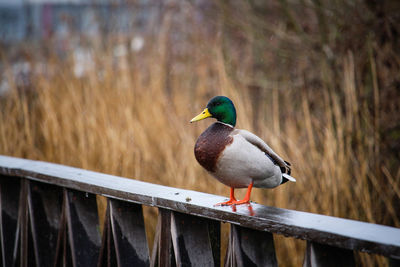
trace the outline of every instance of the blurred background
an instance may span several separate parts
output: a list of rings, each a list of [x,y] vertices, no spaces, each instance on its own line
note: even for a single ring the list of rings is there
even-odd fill
[[[252,131],[265,140],[275,151],[292,164],[293,176],[297,178],[297,184],[288,183],[273,190],[255,189],[252,199],[262,204],[400,227],[400,2],[371,0],[300,0],[245,1],[177,0],[0,0],[0,154],[59,163],[165,185],[227,196],[230,189],[211,178],[194,159],[193,149],[196,139],[212,121],[206,120],[190,125],[189,120],[201,111],[214,95],[226,95],[234,101],[238,112],[238,127]],[[301,266],[305,242],[275,235],[278,260],[284,266]],[[365,266],[384,266],[388,263],[381,257],[357,253],[357,264]],[[155,225],[156,211],[145,209],[150,230]],[[240,198],[245,193],[238,189]]]

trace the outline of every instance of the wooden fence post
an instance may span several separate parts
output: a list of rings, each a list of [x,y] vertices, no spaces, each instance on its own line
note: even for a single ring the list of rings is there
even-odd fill
[[[74,267],[87,266],[95,266],[98,261],[101,242],[99,230],[99,223],[97,209],[96,197],[95,195],[73,190],[67,190],[66,207],[66,214],[69,238],[69,243],[71,247],[72,259]]]
[[[213,251],[212,241],[220,243],[220,236],[211,236],[209,235],[219,234],[218,229],[210,232],[208,220],[206,219],[197,217],[175,212],[172,213],[171,227],[172,239],[177,266],[220,266],[219,257],[219,251]],[[217,250],[220,246],[214,246]]]
[[[18,218],[18,210],[20,198],[19,199],[21,184],[21,179],[13,177],[1,176],[0,179],[0,206],[1,210],[0,217],[0,233],[1,243],[2,265],[5,266],[12,266],[16,265],[16,261],[18,246],[18,242],[19,235],[17,230]]]
[[[257,231],[232,224],[227,251],[225,259],[225,266],[241,266],[245,267],[250,266],[277,266],[273,237],[272,233]]]
[[[28,188],[28,202],[29,216],[32,233],[34,253],[35,252],[36,266],[53,266],[55,260],[57,243],[57,238],[59,230],[63,197],[62,189],[58,187],[46,184],[30,181]]]
[[[119,267],[128,266],[149,266],[150,263],[149,258],[149,252],[145,229],[143,213],[141,205],[128,202],[124,202],[111,199],[110,201],[110,215],[112,234],[115,245],[117,262]]]

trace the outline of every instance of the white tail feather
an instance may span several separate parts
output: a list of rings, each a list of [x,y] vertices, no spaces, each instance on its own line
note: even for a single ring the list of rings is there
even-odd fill
[[[282,176],[292,182],[296,182],[296,179],[293,177],[285,173],[283,174],[282,175]]]

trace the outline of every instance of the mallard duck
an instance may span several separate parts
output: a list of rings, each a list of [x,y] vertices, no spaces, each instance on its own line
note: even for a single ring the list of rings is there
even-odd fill
[[[274,188],[288,181],[297,181],[290,175],[291,171],[290,164],[279,156],[260,138],[249,131],[235,128],[236,122],[236,110],[234,104],[228,97],[222,96],[216,96],[210,100],[204,110],[190,121],[192,123],[210,117],[218,120],[210,126],[200,135],[195,144],[194,153],[196,158],[200,165],[206,169],[209,173],[222,183],[230,187],[230,197],[228,201],[216,204],[217,205],[234,205],[250,203],[250,198],[252,187],[263,188]],[[234,188],[247,188],[246,196],[241,200],[237,200],[234,195]]]

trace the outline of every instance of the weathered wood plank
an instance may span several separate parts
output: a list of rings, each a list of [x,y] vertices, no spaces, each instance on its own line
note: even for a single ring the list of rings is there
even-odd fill
[[[209,238],[211,243],[212,253],[213,253],[214,265],[215,267],[220,266],[221,258],[221,223],[218,221],[211,220],[207,220],[208,222],[208,226]]]
[[[159,210],[154,241],[152,249],[152,253],[150,265],[151,267],[172,266],[176,266],[176,263],[174,253],[172,246],[171,231],[171,211],[162,209]]]
[[[309,213],[264,206],[253,203],[251,212],[244,204],[233,211],[230,207],[214,207],[213,204],[223,201],[223,197],[193,191],[174,188],[137,181],[60,165],[35,161],[0,156],[0,174],[22,177],[96,194],[100,194],[110,197],[190,214],[220,221],[224,221],[250,228],[284,235],[348,249],[380,254],[390,257],[400,257],[400,229],[356,221]]]
[[[26,181],[25,179],[21,181],[21,186],[19,204],[18,210],[19,212],[17,225],[18,229],[19,237],[17,237],[18,243],[16,248],[19,249],[19,261],[16,263],[21,267],[27,267],[28,263],[28,214],[26,192]]]
[[[28,189],[28,204],[34,247],[36,262],[36,266],[53,266],[55,258],[57,242],[57,237],[60,225],[61,211],[62,208],[63,194],[62,188],[46,184],[30,181]]]
[[[148,245],[146,236],[142,206],[137,204],[115,200],[109,200],[110,206],[110,216],[113,239],[115,243],[116,254],[117,262],[119,267],[130,266],[149,266],[150,262]]]
[[[19,211],[18,223],[17,223],[19,230],[19,238],[17,238],[19,241],[19,263],[18,261],[20,267],[26,267],[30,264],[34,264],[34,260],[32,263],[32,258],[29,253],[28,246],[29,248],[29,221],[27,203],[27,183],[28,181],[24,179],[21,184],[20,198],[18,211]]]
[[[13,266],[16,261],[16,250],[18,233],[17,228],[18,217],[19,197],[21,184],[21,180],[14,177],[8,177],[2,176],[0,179],[0,210],[1,208],[0,217],[0,233],[2,257],[2,266]]]
[[[234,225],[231,225],[231,228],[228,246],[225,261],[225,266],[238,266],[242,267],[253,266],[278,266],[277,263],[275,252],[274,242],[272,234],[267,232],[262,232]]]
[[[177,266],[219,266],[219,262],[214,261],[213,251],[210,236],[209,225],[207,219],[197,217],[175,212],[173,211],[171,221],[171,231],[173,244]]]
[[[306,252],[303,264],[303,267],[334,267],[338,266],[349,267],[355,266],[354,254],[352,250],[343,249],[335,247],[325,245],[313,242],[307,242]]]
[[[99,223],[97,209],[96,197],[95,195],[73,190],[67,190],[66,213],[69,237],[69,243],[71,247],[71,251],[73,264],[76,267],[96,266],[99,256],[101,241],[99,230]]]
[[[158,216],[157,221],[154,238],[152,249],[151,257],[150,262],[150,267],[154,267],[158,266],[158,262],[159,246],[161,230],[161,216]]]
[[[66,214],[66,199],[67,199],[66,195],[66,191],[64,188],[63,193],[63,205],[62,209],[60,222],[59,231],[57,239],[56,254],[54,264],[55,267],[58,267],[73,266],[71,250],[70,242],[69,244],[67,221]]]
[[[110,204],[108,199],[107,202],[107,208],[104,223],[102,241],[99,258],[98,265],[96,266],[101,267],[110,267],[117,266],[117,262],[115,249],[112,231],[111,229],[110,208]]]
[[[18,216],[17,227],[17,231],[16,240],[14,248],[14,264],[22,267],[33,266],[31,267],[37,266],[35,259],[31,225],[29,216],[28,201],[28,196],[29,180],[23,179],[21,182],[21,186],[19,196]]]
[[[55,252],[54,267],[57,267],[72,266],[71,248],[70,247],[68,238],[68,234],[66,214],[66,210],[67,194],[66,189],[63,189],[63,199],[62,206],[61,215],[59,223],[59,228]]]
[[[159,217],[161,223],[156,225],[160,228],[159,242],[158,247],[158,267],[165,267],[176,266],[172,247],[171,230],[171,211],[163,209],[159,209]]]

